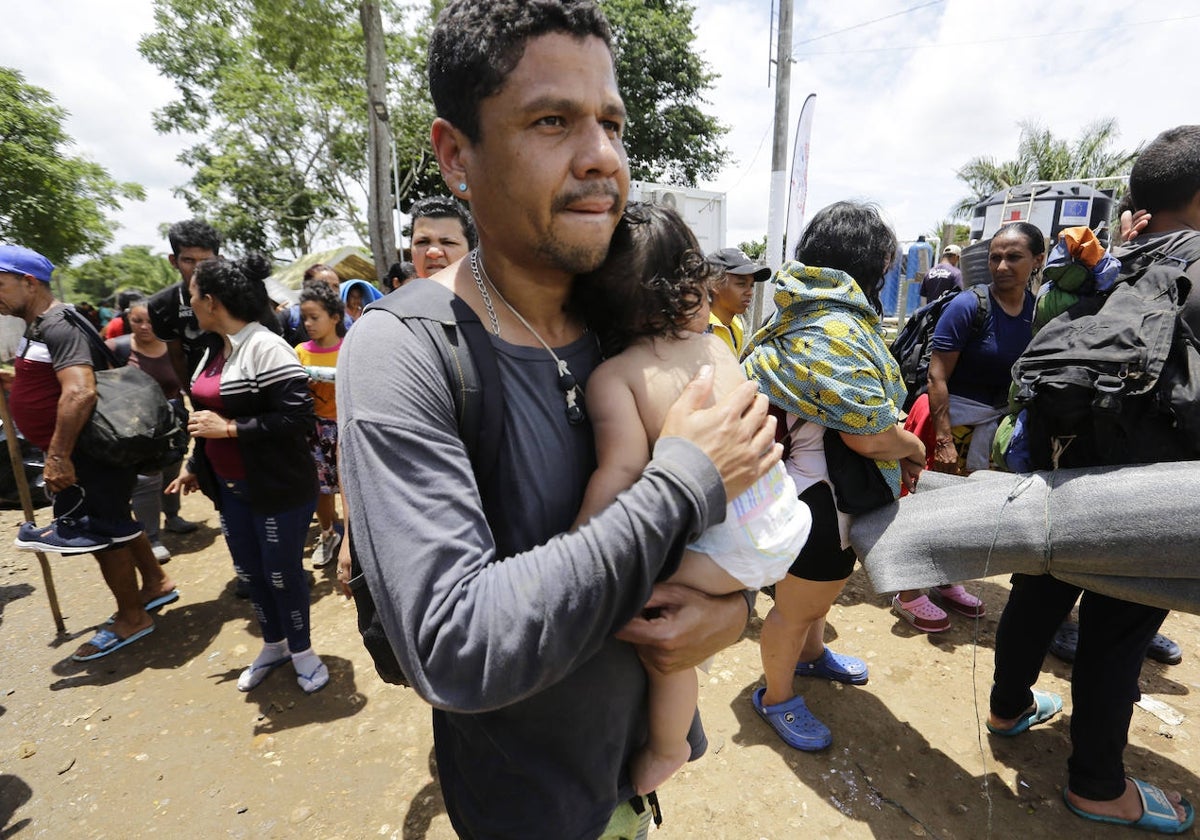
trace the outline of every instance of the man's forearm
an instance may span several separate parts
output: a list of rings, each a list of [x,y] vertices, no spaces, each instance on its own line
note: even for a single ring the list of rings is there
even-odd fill
[[[57,404],[57,420],[50,444],[46,453],[47,457],[60,457],[69,458],[84,427],[90,419],[97,399],[95,391],[78,387],[64,389]]]

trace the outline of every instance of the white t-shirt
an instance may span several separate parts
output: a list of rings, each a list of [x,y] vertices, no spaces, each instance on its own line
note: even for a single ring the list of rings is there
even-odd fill
[[[804,422],[796,415],[790,413],[785,416],[790,433],[790,442],[785,467],[795,484],[799,494],[819,481],[827,482],[837,498],[829,477],[823,441],[826,428],[814,422]],[[851,516],[838,510],[839,531],[843,548],[849,546],[849,531],[852,520]]]

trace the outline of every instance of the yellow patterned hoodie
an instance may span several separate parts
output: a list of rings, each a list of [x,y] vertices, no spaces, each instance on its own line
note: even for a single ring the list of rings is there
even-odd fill
[[[774,276],[776,313],[752,338],[743,367],[773,405],[821,426],[851,433],[870,434],[881,432],[896,424],[906,393],[897,363],[884,342],[881,319],[852,277],[841,271],[789,262]],[[900,477],[898,461],[878,461],[880,469],[898,497]]]

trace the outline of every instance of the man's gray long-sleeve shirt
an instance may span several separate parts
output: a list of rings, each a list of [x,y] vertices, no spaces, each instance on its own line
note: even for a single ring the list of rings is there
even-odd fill
[[[675,569],[683,546],[724,515],[725,497],[719,474],[701,451],[682,439],[661,439],[642,478],[590,523],[568,535],[595,462],[589,425],[569,426],[555,363],[543,349],[521,347],[493,338],[504,391],[505,432],[497,458],[501,491],[497,510],[513,543],[511,555],[498,558],[467,453],[459,435],[447,376],[434,350],[406,324],[385,313],[373,313],[357,322],[339,356],[338,387],[342,480],[350,496],[351,534],[385,629],[414,688],[435,707],[434,726],[440,782],[456,831],[467,837],[586,837],[598,835],[616,804],[631,794],[625,767],[645,736],[645,674],[632,648],[612,635],[642,608],[655,580]],[[600,360],[591,334],[557,352],[582,382]],[[696,755],[703,751],[703,736],[697,725],[692,741]]]

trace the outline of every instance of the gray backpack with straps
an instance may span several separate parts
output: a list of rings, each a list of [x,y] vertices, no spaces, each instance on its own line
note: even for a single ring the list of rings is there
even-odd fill
[[[429,280],[415,279],[367,307],[364,314],[385,312],[406,323],[417,333],[424,336],[442,363],[454,400],[458,429],[471,460],[486,515],[499,550],[508,544],[502,517],[491,515],[493,501],[498,498],[496,461],[504,424],[502,386],[495,354],[483,325],[467,304],[440,285]],[[392,684],[409,685],[387,636],[358,559],[352,534],[350,546],[352,560],[350,586],[354,595],[360,633],[381,679]]]

